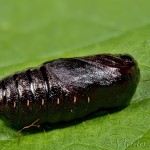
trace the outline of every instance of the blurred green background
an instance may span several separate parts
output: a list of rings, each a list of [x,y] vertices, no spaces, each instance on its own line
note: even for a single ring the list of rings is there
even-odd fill
[[[149,86],[150,82],[150,0],[127,0],[123,1],[119,0],[44,0],[41,1],[37,0],[28,1],[30,0],[12,0],[0,0],[0,76],[1,78],[14,72],[30,67],[36,66],[45,61],[61,57],[70,57],[88,55],[102,53],[129,53],[135,57],[139,64],[141,72],[141,81],[129,107],[119,112],[85,121],[73,126],[55,130],[25,135],[23,133],[19,139],[16,131],[6,126],[4,122],[0,119],[0,149],[47,149],[70,150],[100,150],[117,149],[121,150],[134,149],[150,149],[150,90]]]

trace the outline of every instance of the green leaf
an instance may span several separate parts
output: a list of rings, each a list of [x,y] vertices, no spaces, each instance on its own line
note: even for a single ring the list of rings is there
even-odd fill
[[[128,0],[124,1],[116,0],[111,1],[107,0],[81,0],[62,0],[52,1],[46,0],[38,1],[0,0],[0,77],[2,77],[29,67],[37,66],[44,61],[50,60],[61,57],[69,57],[87,55],[102,53],[129,53],[138,61],[141,72],[141,79],[139,85],[130,105],[126,108],[118,112],[84,121],[75,125],[62,128],[57,128],[52,130],[39,132],[34,134],[29,132],[25,134],[20,134],[15,130],[8,126],[0,119],[0,149],[25,149],[76,150],[117,150],[115,149],[124,150],[150,150],[150,144],[150,64],[150,1],[146,0]]]

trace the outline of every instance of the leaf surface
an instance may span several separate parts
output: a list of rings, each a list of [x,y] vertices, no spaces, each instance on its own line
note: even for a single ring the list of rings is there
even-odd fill
[[[146,150],[150,149],[150,64],[150,6],[150,2],[147,0],[128,0],[124,1],[116,0],[111,1],[107,0],[92,0],[94,1],[86,0],[71,0],[73,1],[65,0],[61,1],[47,0],[38,1],[0,0],[0,74],[1,78],[17,71],[20,71],[29,67],[37,66],[45,61],[63,57],[68,57],[81,56],[102,53],[129,53],[138,61],[141,73],[141,77],[139,85],[130,105],[123,110],[115,113],[83,121],[75,125],[62,128],[57,128],[53,130],[43,131],[36,133],[28,133],[19,135],[18,132],[9,127],[0,119],[0,149],[16,149],[28,149],[73,150],[117,150]]]

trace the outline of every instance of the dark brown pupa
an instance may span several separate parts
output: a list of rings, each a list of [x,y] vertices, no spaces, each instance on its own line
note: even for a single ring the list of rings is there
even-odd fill
[[[98,54],[100,55],[88,56],[84,57],[66,58],[62,58],[47,62],[43,64],[39,67],[26,70],[22,72],[9,76],[5,78],[0,81],[0,113],[8,118],[12,122],[14,126],[24,127],[32,123],[36,120],[38,120],[40,124],[47,122],[51,123],[55,123],[63,121],[68,121],[84,117],[98,110],[108,108],[106,109],[124,107],[128,105],[136,89],[139,80],[140,74],[139,69],[136,62],[130,55],[126,54],[122,55],[123,54],[110,55],[112,54]]]

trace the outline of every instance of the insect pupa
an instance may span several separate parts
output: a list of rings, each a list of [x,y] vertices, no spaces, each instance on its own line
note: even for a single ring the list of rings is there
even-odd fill
[[[4,78],[0,81],[0,113],[9,119],[16,126],[22,127],[26,126],[38,119],[40,124],[47,122],[52,123],[56,123],[64,121],[70,121],[75,119],[82,118],[98,110],[104,109],[124,107],[128,105],[135,91],[139,81],[140,76],[140,72],[137,63],[131,55],[125,54],[118,54],[114,55],[110,54],[100,54],[98,55],[69,58],[61,58],[44,63],[40,66],[36,68],[28,69],[18,73],[8,76]]]

